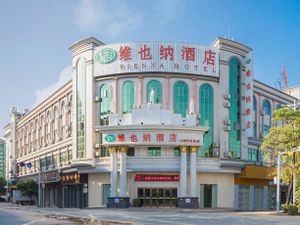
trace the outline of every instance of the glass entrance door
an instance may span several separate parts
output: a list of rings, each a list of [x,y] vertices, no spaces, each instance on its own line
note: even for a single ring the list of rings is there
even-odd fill
[[[145,207],[173,207],[177,206],[177,188],[138,188],[138,198],[142,201],[142,205]]]
[[[103,196],[102,194],[103,198],[103,205],[105,205],[106,207],[108,200],[108,196],[109,198],[111,193],[110,190],[110,184],[103,184]]]
[[[200,187],[200,208],[213,208],[217,207],[217,185],[215,184],[201,184]]]

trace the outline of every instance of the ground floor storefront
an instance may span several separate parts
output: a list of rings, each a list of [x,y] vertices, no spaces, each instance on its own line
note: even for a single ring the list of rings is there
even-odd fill
[[[235,180],[234,192],[235,196],[235,203],[234,208],[238,210],[274,210],[276,206],[276,186],[273,184],[271,175],[272,171],[271,172],[272,168],[260,166],[252,165],[247,165],[242,171],[240,175],[236,175]]]
[[[128,172],[127,174],[126,197],[129,197],[130,204],[136,206],[136,202],[138,202],[138,206],[145,207],[177,207],[180,196],[180,173],[160,172],[151,173],[139,172]],[[234,208],[234,174],[212,173],[197,173],[196,195],[195,198],[198,203],[198,207],[203,208]],[[106,207],[111,193],[110,173],[97,173],[95,174],[89,174],[88,181],[88,207]],[[187,174],[187,199],[189,199],[190,191],[190,176]],[[117,188],[119,194],[120,187]]]

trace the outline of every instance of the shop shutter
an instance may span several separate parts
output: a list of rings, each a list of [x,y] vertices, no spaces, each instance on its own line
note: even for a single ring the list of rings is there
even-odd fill
[[[204,208],[204,186],[202,183],[200,186],[200,208]]]
[[[238,197],[238,209],[243,210],[249,210],[249,206],[250,204],[249,199],[250,201],[249,197],[250,193],[249,186],[245,186],[241,185],[239,186]]]
[[[254,189],[254,210],[262,210],[263,208],[263,202],[264,198],[263,200],[264,191],[262,186],[255,186]]]
[[[212,186],[212,208],[216,208],[217,206],[217,186],[218,185],[214,184]]]

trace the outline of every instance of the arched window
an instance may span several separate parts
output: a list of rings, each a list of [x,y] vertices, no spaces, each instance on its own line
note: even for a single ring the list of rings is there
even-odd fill
[[[66,135],[65,136],[66,131],[65,126],[66,128],[66,116],[65,103],[66,102],[62,101],[61,106],[61,129],[60,127],[61,131],[61,139],[65,139]]]
[[[263,136],[267,135],[269,131],[271,124],[271,105],[269,101],[265,99],[264,98],[263,105],[263,123],[262,132]]]
[[[131,109],[133,109],[135,101],[135,95],[134,97],[135,92],[134,87],[134,82],[132,81],[125,81],[122,88],[122,111],[123,113],[127,113],[130,112]]]
[[[256,138],[257,136],[257,102],[255,96],[253,96],[253,114],[254,112],[253,119],[254,117],[253,126],[253,137]]]
[[[230,122],[229,141],[229,152],[233,158],[240,158],[240,153],[241,145],[240,138],[241,140],[240,129],[240,75],[240,63],[238,59],[236,58],[232,58],[229,62],[229,89],[230,99],[229,118]]]
[[[58,121],[59,117],[58,114],[58,110],[56,106],[54,109],[54,135],[53,133],[54,137],[54,142],[57,142],[58,140]]]
[[[77,84],[76,91],[76,115],[77,113],[76,120],[77,127],[76,132],[77,137],[76,138],[77,145],[76,152],[76,157],[79,158],[84,158],[85,154],[85,97],[86,99],[85,90],[85,65],[83,61],[84,60],[79,60],[77,64],[76,72],[76,86]]]
[[[100,105],[100,125],[108,125],[107,115],[111,112],[112,93],[112,88],[110,84],[103,84],[100,89],[100,100],[101,98]]]
[[[35,119],[34,128],[34,148],[37,149],[38,148],[37,144],[38,140],[38,129],[39,131],[38,126],[38,119]]]
[[[50,111],[47,112],[46,121],[46,143],[49,144],[50,142],[50,128],[51,116]]]
[[[181,81],[177,81],[174,85],[173,92],[173,98],[174,112],[177,113],[181,114],[184,117],[186,117],[187,109],[188,109],[189,91],[188,86],[185,82]]]
[[[72,136],[73,118],[73,103],[72,94],[69,99],[68,106],[68,111],[69,127],[69,136]]]
[[[44,117],[45,116],[41,115],[40,120],[40,145],[41,147],[44,143],[45,128],[44,125]]]
[[[162,101],[162,94],[161,83],[159,81],[155,80],[152,80],[148,82],[147,87],[147,102],[150,102],[150,93],[153,88],[154,91],[154,103],[161,103]]]
[[[203,145],[200,149],[200,156],[212,157],[213,132],[213,108],[214,110],[213,103],[213,89],[211,85],[207,84],[203,84],[200,88],[199,95],[199,101],[200,99],[199,107],[200,107],[199,111],[201,116],[200,117],[200,122],[201,126],[206,126],[209,128],[207,133],[204,134],[203,139]]]

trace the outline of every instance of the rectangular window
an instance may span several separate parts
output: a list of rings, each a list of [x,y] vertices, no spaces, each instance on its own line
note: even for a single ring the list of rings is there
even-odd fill
[[[107,147],[101,146],[100,158],[101,157],[109,157],[110,155],[109,151]]]
[[[161,156],[161,148],[159,147],[148,147],[148,151],[147,155],[150,156]]]
[[[250,161],[257,162],[258,160],[258,150],[256,149],[249,148],[248,151],[248,161]]]
[[[134,156],[134,148],[130,147],[131,148],[128,148],[127,156]]]
[[[175,157],[179,157],[180,155],[180,149],[177,147],[175,147],[174,150],[174,155]]]

